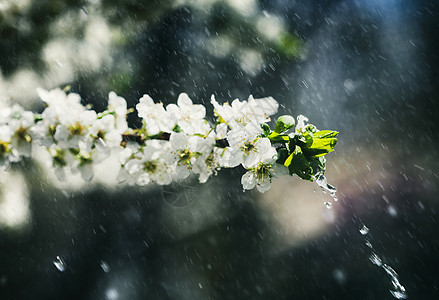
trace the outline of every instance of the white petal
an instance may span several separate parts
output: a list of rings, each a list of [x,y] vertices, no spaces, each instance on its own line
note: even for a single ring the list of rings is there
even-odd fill
[[[39,88],[39,86],[36,90],[38,95],[42,101],[46,102],[47,104],[50,100],[50,92],[42,88]]]
[[[141,169],[141,161],[138,159],[131,159],[133,160],[129,160],[125,165],[125,167],[129,174],[133,174],[139,172]]]
[[[95,111],[91,110],[88,110],[84,112],[79,116],[79,121],[83,126],[87,126],[92,125],[95,120],[96,122],[96,119],[97,115]]]
[[[63,181],[67,180],[66,179],[66,177],[65,173],[64,168],[60,167],[55,167],[54,172],[55,170],[55,175],[57,176],[58,180]]]
[[[273,173],[272,171],[273,176],[278,177],[282,176],[289,175],[289,171],[288,168],[283,165],[277,163],[273,163],[272,167],[273,171]]]
[[[59,124],[56,128],[55,134],[54,137],[57,141],[63,141],[67,140],[69,133],[67,127],[63,125]]]
[[[187,135],[183,133],[180,133],[172,132],[169,140],[173,148],[177,148],[177,149],[182,148],[184,148],[187,144],[189,139]],[[172,149],[174,150],[176,149]]]
[[[203,172],[199,174],[199,182],[201,183],[205,183],[208,179],[212,173],[212,171],[208,172]]]
[[[133,150],[131,148],[127,147],[120,152],[119,157],[119,161],[121,164],[125,164],[133,153]]]
[[[177,165],[176,168],[176,175],[178,179],[184,179],[190,176],[190,170],[185,166],[181,165]]]
[[[256,186],[259,192],[263,193],[267,191],[271,188],[272,184],[272,179],[270,178],[264,178],[264,180],[260,182],[258,182],[257,186]]]
[[[242,176],[241,181],[242,184],[244,189],[247,190],[253,189],[256,184],[256,180],[253,173],[249,172],[247,172]]]
[[[154,105],[154,101],[153,100],[149,95],[145,94],[139,99],[139,104],[136,105],[137,108],[137,105],[142,104],[149,106],[150,106]]]
[[[192,105],[190,108],[190,114],[191,118],[198,119],[202,119],[204,118],[206,114],[206,110],[204,106],[202,105]]]
[[[245,127],[245,129],[248,135],[254,140],[260,134],[262,130],[259,124],[256,124],[252,122],[249,122]]]
[[[231,150],[229,156],[230,158],[228,162],[228,166],[227,164],[226,167],[230,167],[232,168],[237,166],[242,163],[243,163],[244,159],[244,156],[242,151],[238,150]]]
[[[93,179],[94,173],[93,168],[91,164],[85,164],[79,168],[79,170],[84,181],[91,181],[92,177]]]
[[[120,183],[124,182],[129,178],[129,174],[127,170],[125,168],[121,167],[116,178],[117,182]]]
[[[243,166],[247,169],[248,169],[254,166],[259,162],[261,157],[259,153],[254,151],[252,151],[246,156],[244,156]]]
[[[279,105],[277,101],[273,98],[271,97],[267,97],[265,98],[255,99],[256,102],[258,106],[262,108],[263,112],[267,115],[273,115],[277,113]]]
[[[141,186],[147,185],[151,181],[148,174],[147,173],[143,173],[141,174],[140,174],[136,181],[137,184]]]
[[[192,106],[193,104],[193,103],[189,97],[186,93],[181,93],[178,98],[177,103],[179,107]]]
[[[296,128],[295,126],[296,131],[303,131],[305,128],[306,124],[305,124],[308,120],[308,118],[302,115],[300,115],[297,117],[297,121]]]
[[[217,125],[216,130],[216,136],[218,139],[222,139],[226,138],[227,135],[228,127],[225,123],[220,123],[222,124]]]
[[[277,152],[275,148],[270,146],[269,148],[265,148],[263,151],[262,149],[260,153],[261,159],[260,157],[261,162],[268,164],[271,163],[277,159]]]

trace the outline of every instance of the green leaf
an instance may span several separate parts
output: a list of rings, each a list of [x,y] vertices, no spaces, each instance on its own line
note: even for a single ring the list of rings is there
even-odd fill
[[[312,146],[313,142],[313,135],[307,131],[304,131],[298,139],[305,143],[305,148],[308,148]]]
[[[326,169],[326,160],[324,156],[319,156],[321,157],[315,157],[310,160],[310,165],[313,170],[313,176],[315,176],[315,178],[317,174],[324,174],[324,173]]]
[[[314,133],[313,136],[315,139],[330,138],[335,138],[339,133],[340,132],[328,130],[322,130]]]
[[[307,180],[312,181],[312,174],[313,170],[310,165],[304,154],[299,146],[296,146],[295,149],[291,155],[285,160],[284,165],[289,168],[290,175],[296,174],[301,178]]]
[[[289,142],[290,139],[288,135],[280,135],[277,133],[273,131],[268,137],[269,138],[271,143],[285,143]]]
[[[311,124],[310,124],[306,125],[306,126],[305,130],[311,133],[314,133],[318,131],[315,125]]]
[[[319,157],[324,155],[330,152],[332,152],[336,144],[337,140],[336,138],[321,138],[319,139],[313,139],[312,145],[308,147],[308,145],[304,150],[305,154],[309,157]]]
[[[295,119],[291,116],[287,115],[283,115],[278,118],[275,127],[274,132],[279,133],[279,134],[284,132],[291,128],[295,125]]]
[[[177,132],[177,133],[182,132],[181,127],[177,124],[173,127],[172,131]]]
[[[263,123],[260,124],[260,125],[262,129],[261,137],[267,137],[269,136],[271,131],[269,126],[267,124]]]
[[[277,149],[277,156],[278,158],[276,162],[280,164],[284,164],[289,155],[288,154],[288,150],[285,148],[279,148],[281,149]]]

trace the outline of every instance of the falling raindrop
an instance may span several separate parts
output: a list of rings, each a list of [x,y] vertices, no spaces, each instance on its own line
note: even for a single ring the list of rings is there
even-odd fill
[[[319,187],[321,187],[324,193],[329,192],[330,196],[333,198],[334,202],[337,202],[338,200],[336,193],[337,189],[333,186],[327,182],[327,180],[325,176],[321,174],[316,178],[315,179],[316,182]],[[326,202],[325,203],[326,205]]]
[[[373,252],[369,258],[370,261],[374,264],[378,266],[381,266],[382,265],[382,261],[381,258],[377,257],[379,256],[374,253]]]
[[[364,235],[368,234],[369,230],[369,228],[365,225],[363,224],[362,228],[358,231],[363,235]]]
[[[53,261],[53,263],[57,269],[61,272],[64,272],[66,268],[66,265],[63,259],[59,256],[57,256],[55,261]]]
[[[106,273],[110,272],[111,268],[110,267],[105,261],[101,261],[100,264],[100,266],[105,273]]]
[[[405,299],[407,298],[407,294],[404,292],[398,291],[394,291],[390,290],[390,292],[394,298],[399,299]]]
[[[331,209],[332,205],[332,203],[328,202],[324,202],[325,205],[327,209]]]
[[[397,299],[407,299],[407,294],[404,286],[399,282],[398,275],[394,269],[388,265],[383,263],[381,258],[377,254],[372,251],[370,257],[369,255],[369,260],[374,264],[383,269],[391,278],[392,289],[389,290],[393,297]],[[363,227],[359,230],[362,235],[368,234],[369,230],[363,223]],[[371,242],[368,240],[366,240],[366,244],[369,248],[373,249]]]

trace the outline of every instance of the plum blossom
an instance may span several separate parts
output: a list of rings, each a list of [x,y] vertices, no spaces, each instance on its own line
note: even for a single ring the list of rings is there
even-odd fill
[[[88,109],[80,103],[80,95],[73,93],[67,94],[59,89],[48,91],[38,88],[37,93],[47,106],[41,115],[38,123],[32,127],[32,136],[37,142],[46,147],[52,158],[52,164],[55,168],[56,173],[61,180],[65,178],[65,171],[69,169],[72,174],[79,172],[84,180],[89,181],[93,176],[93,163],[101,161],[108,157],[110,149],[119,146],[122,139],[122,135],[128,128],[126,120],[127,106],[125,99],[113,92],[109,92],[108,109],[98,114],[93,110]]]
[[[171,184],[174,165],[168,163],[166,159],[166,151],[169,151],[169,141],[148,140],[143,148],[134,153],[133,148],[128,148],[121,156],[124,161],[123,171],[118,175],[122,182],[127,180],[131,184],[136,183],[139,185],[145,185],[154,182],[163,185]]]
[[[106,111],[114,115],[115,126],[114,126],[116,131],[120,133],[121,133],[125,132],[128,128],[127,122],[126,121],[127,109],[127,105],[126,100],[122,97],[118,96],[115,92],[110,92],[108,98],[108,106]]]
[[[260,137],[261,129],[253,123],[250,123],[245,126],[232,129],[226,136],[232,150],[230,158],[230,165],[235,166],[242,164],[247,169],[255,166],[258,162],[273,158],[277,153],[274,147],[272,147],[269,139]]]
[[[210,129],[210,127],[205,119],[206,111],[204,105],[194,104],[186,93],[181,93],[178,98],[177,105],[173,104],[169,104],[166,108],[167,112],[171,114],[173,120],[177,120],[177,124],[181,129],[181,130],[187,134],[193,134],[197,133],[202,134],[206,134]]]
[[[20,105],[15,104],[11,107],[5,107],[0,109],[0,167],[7,168],[11,162],[18,162],[23,156],[30,157],[31,153],[31,143],[32,139],[30,133],[30,129],[34,122],[34,117],[33,113],[24,110]]]
[[[200,173],[201,169],[199,160],[202,160],[209,156],[214,146],[214,139],[208,138],[204,138],[200,136],[189,136],[183,133],[172,132],[169,141],[170,142],[171,150],[169,159],[176,164],[176,174],[177,178],[182,179],[187,178],[190,174],[190,170]],[[196,165],[195,169],[192,168]]]
[[[258,163],[253,167],[248,170],[241,178],[241,182],[245,190],[251,190],[256,186],[257,190],[262,193],[266,192],[271,188],[274,178],[289,174],[288,169],[284,166],[277,163],[272,159],[271,160],[267,159]]]
[[[39,115],[25,110],[18,105],[6,106],[0,103],[0,167],[5,168],[31,154],[31,145],[36,143],[46,148],[50,158],[49,163],[60,180],[65,180],[67,173],[78,174],[86,181],[92,180],[94,173],[94,164],[107,158],[112,150],[119,150],[120,170],[117,176],[118,181],[141,185],[156,183],[162,185],[170,184],[174,180],[181,180],[192,174],[198,175],[199,182],[204,183],[221,168],[230,168],[241,165],[247,170],[240,180],[244,189],[249,190],[255,187],[261,192],[267,191],[273,183],[273,178],[288,174],[290,170],[282,164],[290,166],[292,154],[290,148],[291,138],[303,138],[305,132],[312,133],[318,131],[313,124],[307,124],[308,119],[300,114],[294,133],[282,140],[272,138],[272,132],[266,123],[271,115],[277,113],[279,104],[271,97],[255,99],[251,96],[245,101],[236,100],[221,105],[211,96],[216,118],[212,127],[206,119],[206,108],[202,105],[193,103],[186,93],[180,94],[176,104],[170,104],[164,107],[162,103],[155,103],[151,97],[145,94],[136,105],[138,115],[142,120],[142,128],[132,129],[128,127],[126,116],[133,109],[128,109],[126,100],[113,92],[109,92],[107,109],[99,113],[81,104],[80,95],[56,89],[49,91],[38,88],[37,93],[46,106],[45,110]],[[276,142],[276,149],[271,145]]]
[[[153,99],[148,95],[145,94],[139,101],[136,107],[138,114],[143,120],[146,131],[148,135],[153,135],[157,134],[161,132],[171,132],[177,121],[171,119],[171,115],[165,110],[162,103],[154,103]]]
[[[248,101],[240,101],[238,98],[232,101],[231,105],[227,102],[222,105],[219,104],[212,94],[211,101],[212,105],[214,106],[215,112],[221,119],[233,129],[239,126],[244,126],[250,123],[253,123],[258,125],[269,121],[268,116],[275,114],[278,108],[278,103],[271,97],[259,99],[255,99],[250,94]]]

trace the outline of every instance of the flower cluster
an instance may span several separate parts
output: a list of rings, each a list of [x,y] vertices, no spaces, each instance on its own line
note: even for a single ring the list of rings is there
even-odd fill
[[[121,141],[122,133],[128,129],[126,119],[127,107],[125,99],[119,97],[113,92],[109,93],[108,109],[98,114],[93,110],[88,109],[80,103],[80,95],[73,93],[67,94],[59,89],[49,91],[38,89],[38,94],[45,104],[46,108],[41,115],[37,117],[36,123],[31,129],[31,136],[40,145],[46,147],[52,158],[52,164],[59,179],[65,179],[65,170],[69,169],[72,173],[80,172],[84,180],[91,180],[93,176],[93,163],[101,161],[108,156],[110,148],[119,146]]]
[[[214,122],[206,120],[206,108],[200,104],[194,104],[186,93],[180,94],[176,103],[165,106],[160,102],[155,102],[149,95],[144,95],[136,105],[137,114],[142,120],[142,128],[132,129],[127,126],[126,115],[134,109],[127,109],[126,100],[113,92],[109,93],[107,110],[99,113],[81,104],[80,95],[57,89],[50,91],[38,88],[37,93],[47,108],[40,115],[27,111],[17,105],[0,109],[0,165],[4,168],[26,156],[31,156],[31,144],[37,144],[47,149],[58,177],[64,179],[66,170],[75,173],[79,172],[85,181],[93,178],[93,164],[106,159],[111,151],[118,151],[121,167],[117,177],[120,182],[142,185],[153,183],[166,185],[195,173],[201,183],[207,182],[208,178],[222,168],[243,167],[246,171],[241,180],[244,189],[257,188],[261,193],[269,190],[275,177],[296,174],[304,179],[312,180],[323,174],[325,167],[324,155],[332,151],[336,141],[337,131],[319,131],[302,116],[298,117],[297,127],[293,116],[279,116],[273,131],[267,124],[278,109],[278,103],[271,97],[255,99],[251,96],[245,101],[235,100],[221,104],[212,96],[211,103],[214,108]]]
[[[34,123],[34,117],[33,113],[24,110],[20,105],[15,104],[10,107],[7,106],[0,109],[0,167],[4,169],[8,168],[11,163],[20,161],[21,157],[24,156],[28,157],[31,156],[31,140],[30,131],[31,127]]]

